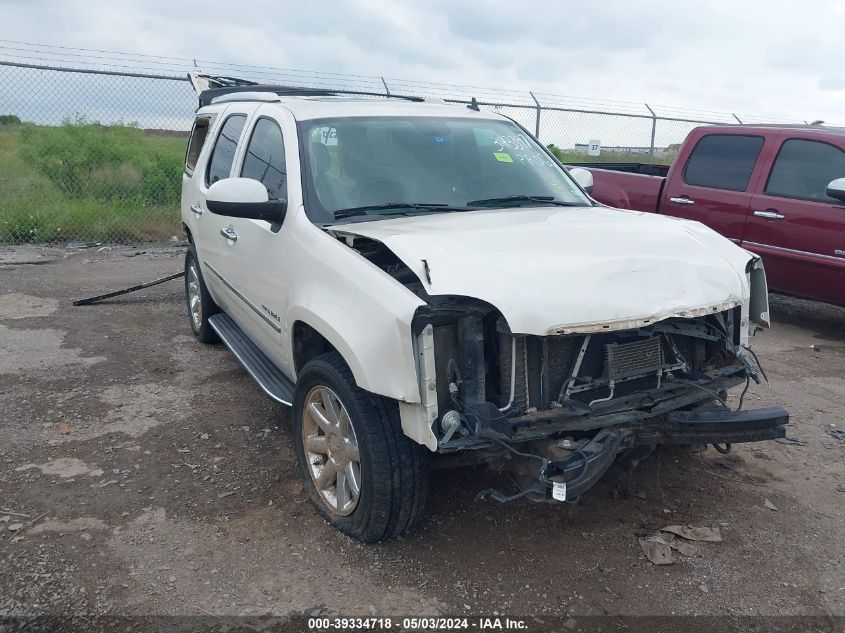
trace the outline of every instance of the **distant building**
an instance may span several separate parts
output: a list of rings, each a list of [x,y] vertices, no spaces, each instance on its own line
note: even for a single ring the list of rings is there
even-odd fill
[[[650,155],[652,149],[647,146],[606,146],[602,145],[600,149],[601,154],[615,154],[635,156]],[[573,153],[577,154],[586,155],[590,154],[589,147],[591,146],[587,143],[574,143]],[[654,156],[658,157],[675,154],[677,150],[671,148],[654,148]]]

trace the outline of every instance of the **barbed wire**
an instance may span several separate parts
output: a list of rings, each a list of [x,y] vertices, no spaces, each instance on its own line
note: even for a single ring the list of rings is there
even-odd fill
[[[266,83],[276,82],[311,87],[371,90],[387,86],[393,92],[404,92],[418,96],[441,97],[445,94],[490,101],[495,100],[534,107],[538,100],[542,106],[623,114],[652,116],[652,110],[665,117],[701,121],[717,121],[796,122],[786,117],[764,116],[668,105],[590,97],[569,95],[543,91],[531,91],[510,87],[493,87],[361,74],[279,67],[193,58],[69,46],[0,38],[0,59],[22,63],[37,61],[46,64],[67,64],[71,61],[82,69],[184,74],[197,67],[211,74],[246,74],[243,78]]]

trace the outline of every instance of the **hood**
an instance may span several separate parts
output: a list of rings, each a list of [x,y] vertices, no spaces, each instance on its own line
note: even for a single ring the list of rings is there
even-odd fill
[[[335,226],[330,229],[333,234],[362,236],[382,242],[417,275],[430,295],[461,295],[484,300],[500,310],[514,333],[544,335],[632,328],[674,316],[691,317],[735,307],[749,295],[745,266],[752,255],[701,224],[658,215],[597,207],[569,208],[539,207],[424,215]]]

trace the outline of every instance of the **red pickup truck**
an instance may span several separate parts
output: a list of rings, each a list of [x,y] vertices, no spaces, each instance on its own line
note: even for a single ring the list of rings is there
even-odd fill
[[[610,206],[652,212],[700,221],[763,258],[770,290],[845,306],[845,129],[814,126],[728,125],[699,127],[690,132],[671,167],[625,163],[611,164],[574,164],[570,166],[587,168],[593,175],[592,197]]]

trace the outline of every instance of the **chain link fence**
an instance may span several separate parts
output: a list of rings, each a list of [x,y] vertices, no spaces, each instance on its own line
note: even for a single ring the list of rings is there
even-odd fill
[[[0,60],[0,243],[53,242],[118,242],[165,241],[179,235],[179,201],[185,144],[198,100],[186,75],[191,65],[183,63],[181,72],[169,65],[163,73],[111,68],[70,67],[51,60],[49,65],[13,60]],[[565,162],[670,162],[687,133],[700,124],[753,122],[730,114],[701,113],[644,105],[569,98],[558,95],[413,82],[403,80],[276,69],[230,66],[192,60],[210,74],[236,75],[264,83],[442,98],[449,103],[468,104],[475,97],[480,106],[511,117],[533,133]]]
[[[162,241],[179,234],[179,202],[183,156],[196,98],[190,83],[183,78],[136,74],[70,72],[43,67],[0,64],[0,243],[79,241],[107,242]]]

